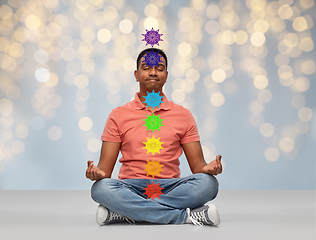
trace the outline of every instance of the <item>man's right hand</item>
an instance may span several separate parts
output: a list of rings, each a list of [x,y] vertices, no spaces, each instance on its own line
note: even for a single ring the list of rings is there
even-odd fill
[[[88,167],[86,171],[86,177],[91,180],[93,181],[102,179],[106,177],[106,175],[104,171],[103,171],[93,164],[93,161],[88,161],[87,166],[88,164]]]

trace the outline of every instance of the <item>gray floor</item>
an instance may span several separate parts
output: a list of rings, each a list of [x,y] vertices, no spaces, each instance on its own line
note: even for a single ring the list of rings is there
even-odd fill
[[[217,227],[204,226],[198,227],[189,224],[181,225],[112,225],[100,227],[95,223],[95,212],[97,204],[92,201],[88,191],[25,191],[1,190],[0,195],[0,239],[119,239],[197,239],[275,239],[286,240],[291,239],[316,240],[315,223],[315,191],[220,191],[215,203],[219,211],[222,223]]]

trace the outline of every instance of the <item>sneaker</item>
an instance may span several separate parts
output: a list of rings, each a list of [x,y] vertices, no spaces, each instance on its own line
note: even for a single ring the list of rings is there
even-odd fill
[[[105,207],[101,205],[99,205],[97,209],[96,216],[96,220],[99,225],[105,225],[115,223],[124,223],[128,222],[130,224],[136,223],[134,221],[130,219],[125,216],[120,215],[111,211]]]
[[[193,224],[197,226],[201,226],[205,224],[208,225],[215,226],[220,224],[220,219],[215,204],[211,203],[212,202],[207,202],[206,204],[201,207],[189,210],[191,209],[187,208],[187,211],[189,219],[191,222]]]

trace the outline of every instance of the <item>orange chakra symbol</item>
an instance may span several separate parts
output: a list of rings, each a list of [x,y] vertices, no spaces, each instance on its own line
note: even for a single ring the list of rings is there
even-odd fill
[[[161,188],[159,187],[160,183],[159,184],[155,184],[153,181],[153,183],[149,185],[147,182],[147,188],[142,188],[147,191],[144,193],[143,194],[143,195],[147,195],[147,199],[152,198],[153,202],[155,198],[159,198],[160,200],[160,196],[158,195],[165,195],[160,191],[164,188]]]
[[[153,179],[155,176],[156,175],[160,176],[160,172],[165,170],[160,169],[165,165],[160,164],[159,161],[158,159],[158,161],[154,161],[154,159],[151,161],[147,160],[147,164],[142,166],[145,166],[145,170],[142,170],[147,172],[147,176],[152,175]]]

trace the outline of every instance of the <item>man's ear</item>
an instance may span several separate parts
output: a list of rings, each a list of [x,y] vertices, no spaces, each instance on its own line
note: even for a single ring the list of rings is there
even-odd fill
[[[136,69],[134,72],[134,76],[136,80],[136,82],[138,82],[137,75],[138,73]]]

